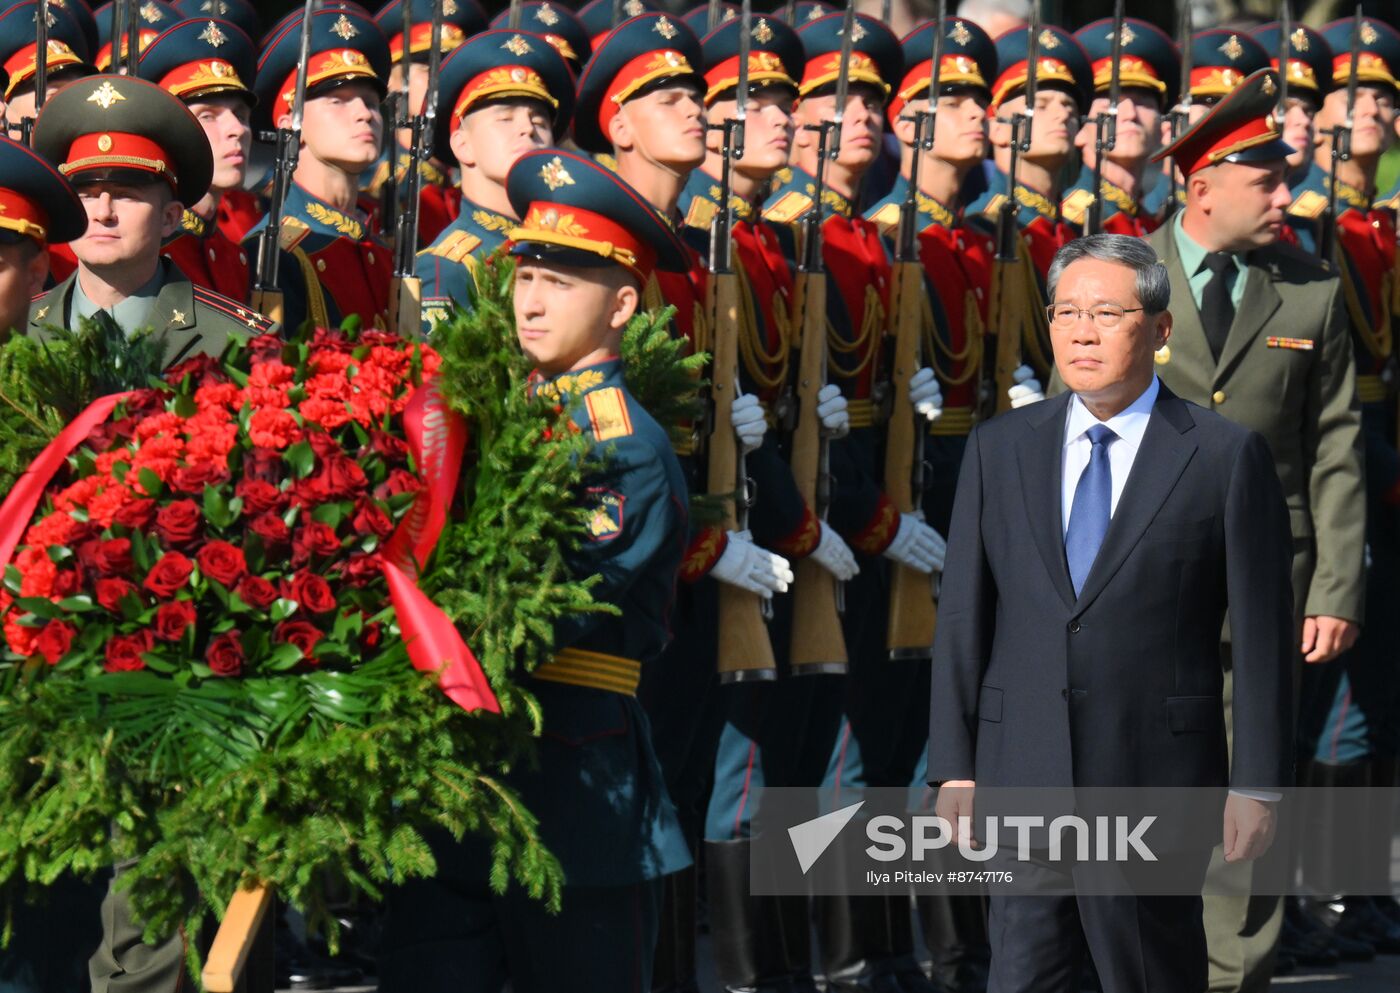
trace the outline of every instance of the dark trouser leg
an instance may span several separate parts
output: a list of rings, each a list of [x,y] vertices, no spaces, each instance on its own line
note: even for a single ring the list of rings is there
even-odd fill
[[[142,941],[143,924],[134,917],[126,892],[115,888],[121,871],[119,867],[101,904],[102,939],[88,964],[92,993],[175,993],[183,989],[194,989],[187,974],[184,935],[180,934],[170,936],[153,945]]]
[[[985,896],[970,895],[935,894],[918,898],[917,903],[925,941],[933,958],[934,977],[953,993],[978,993],[986,988],[989,954],[987,943],[987,906]]]
[[[1083,946],[1074,897],[994,894],[989,899],[989,935],[991,955],[988,993],[1076,993],[1080,970]]]

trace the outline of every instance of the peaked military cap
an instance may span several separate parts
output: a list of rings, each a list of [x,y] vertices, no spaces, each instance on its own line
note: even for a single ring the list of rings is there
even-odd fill
[[[582,21],[570,10],[557,3],[532,0],[520,6],[521,16],[519,30],[531,32],[545,38],[570,64],[572,70],[578,72],[587,61],[591,53],[590,36]],[[491,23],[492,28],[507,28],[509,24],[509,8],[496,16]]]
[[[260,19],[256,9],[248,0],[174,0],[173,5],[185,18],[212,18],[227,21],[235,25],[252,39],[259,37]]]
[[[235,25],[226,21],[206,18],[179,22],[152,41],[142,53],[137,70],[140,77],[154,82],[186,102],[213,95],[235,95],[245,98],[251,105],[257,101],[252,89],[256,74],[256,49],[251,39]]]
[[[597,50],[604,36],[611,31],[614,25],[614,0],[592,0],[578,9],[578,16],[589,36],[591,49]],[[661,12],[660,8],[649,0],[616,0],[620,8],[620,19],[617,23],[648,13]]]
[[[1332,50],[1326,38],[1319,32],[1307,26],[1295,23],[1290,31],[1287,73],[1287,81],[1290,92],[1307,91],[1320,96],[1332,89],[1332,77],[1333,71]],[[1269,66],[1279,69],[1281,23],[1275,22],[1258,27],[1250,35],[1269,54]]]
[[[889,107],[888,115],[891,121],[898,119],[907,101],[927,97],[932,81],[934,31],[942,31],[940,87],[974,87],[990,93],[991,82],[996,78],[997,62],[996,48],[989,35],[975,23],[962,18],[950,17],[940,25],[930,21],[911,31],[901,42],[905,69]]]
[[[489,20],[477,0],[442,0],[444,14],[440,44],[441,51],[445,53],[453,51],[469,38],[487,28]],[[426,59],[431,44],[431,22],[436,4],[435,0],[409,0],[412,20],[409,48],[410,59],[416,56]],[[403,57],[403,0],[391,0],[374,18],[387,39],[391,60],[397,64]]]
[[[316,87],[356,80],[368,82],[384,97],[390,66],[390,58],[386,41],[378,26],[364,14],[348,7],[318,9],[312,15],[310,38],[310,57],[306,75],[307,95],[314,96]],[[290,111],[294,101],[300,50],[302,16],[298,15],[275,28],[265,45],[258,67],[255,91],[259,100],[258,115],[262,126],[272,126],[279,116]]]
[[[804,24],[821,18],[830,14],[839,12],[839,8],[822,0],[799,0],[794,7],[794,27],[799,28]],[[780,7],[779,10],[785,9]]]
[[[699,40],[683,23],[664,14],[648,13],[624,22],[595,49],[579,80],[573,137],[580,147],[593,154],[612,151],[607,128],[622,104],[661,80],[683,81],[692,80],[703,92],[704,80],[700,73],[703,57]]]
[[[71,83],[48,100],[35,123],[33,148],[77,186],[87,178],[116,172],[137,174],[149,181],[164,180],[169,184],[177,200],[189,207],[206,194],[213,174],[212,152],[201,125],[176,96],[147,80],[112,74],[98,74]]]
[[[31,238],[42,244],[51,244],[71,241],[83,235],[88,224],[86,212],[71,184],[52,164],[23,144],[6,137],[0,137],[0,244],[14,243],[23,238]]]
[[[138,32],[138,47],[141,52],[161,33],[185,18],[174,6],[161,0],[140,0],[131,7],[140,20]],[[113,46],[111,36],[113,3],[109,2],[94,10],[99,40],[92,64],[100,71],[106,71],[111,67]],[[127,39],[123,38],[118,48],[120,55],[126,55]]]
[[[79,27],[83,42],[82,50],[85,57],[90,57],[97,49],[100,43],[98,27],[91,7],[83,0],[50,0],[49,5],[51,15],[61,12],[65,14]],[[0,0],[0,12],[24,1],[22,0]]]
[[[1163,107],[1175,102],[1180,90],[1180,53],[1175,43],[1155,25],[1135,18],[1125,18],[1122,27],[1120,73],[1120,87],[1150,90],[1155,93]],[[1105,95],[1111,87],[1114,40],[1112,18],[1105,18],[1091,23],[1074,34],[1091,62],[1095,95]]]
[[[1188,175],[1219,162],[1258,163],[1284,159],[1294,151],[1279,135],[1275,112],[1279,87],[1279,76],[1274,69],[1263,69],[1252,74],[1176,140],[1153,156],[1154,162],[1172,156],[1184,175]]]
[[[1074,96],[1082,111],[1089,107],[1093,87],[1093,73],[1087,56],[1076,38],[1059,27],[1044,24],[1038,37],[1037,87],[1058,88]],[[995,38],[997,56],[998,76],[992,87],[991,107],[994,111],[1006,101],[1024,93],[1029,74],[1030,28],[1015,28]]]
[[[7,76],[2,96],[7,99],[23,84],[32,82],[36,69],[37,57],[36,20],[39,8],[36,0],[25,0],[0,12],[0,70]],[[94,70],[87,57],[87,48],[79,24],[62,9],[51,6],[46,64],[49,75],[66,70],[90,74]]]
[[[800,38],[790,26],[773,16],[762,15],[753,17],[750,25],[749,84],[754,89],[766,86],[784,86],[796,93],[805,63],[805,52]],[[705,102],[707,106],[726,94],[738,85],[742,26],[741,20],[735,19],[724,22],[701,40],[703,67],[707,88]]]
[[[652,270],[685,271],[689,262],[685,247],[669,223],[628,183],[590,158],[560,148],[527,151],[512,167],[505,182],[512,207],[523,220],[510,234],[513,255],[572,266],[593,267],[615,264],[625,267],[644,283]]]
[[[304,11],[304,6],[296,5],[274,23],[273,27],[268,31],[262,40],[260,49],[265,50],[270,42],[281,35],[284,29],[293,22],[300,24]],[[316,11],[336,10],[352,13],[368,20],[373,20],[373,15],[367,8],[351,0],[319,0]]]
[[[887,98],[901,74],[903,61],[899,40],[884,24],[873,18],[857,14],[853,22],[853,46],[849,69],[849,82],[864,83],[880,88]],[[829,14],[801,25],[798,30],[807,59],[799,89],[800,97],[812,96],[827,87],[835,86],[839,75],[844,19],[844,14]]]
[[[703,39],[710,31],[709,18],[709,3],[701,3],[691,9],[683,15],[682,20],[698,37]],[[723,0],[717,6],[717,19],[716,28],[731,20],[737,20],[741,12],[740,5]]]
[[[561,135],[568,129],[574,106],[574,88],[572,76],[563,55],[542,37],[524,31],[490,30],[471,38],[443,62],[439,82],[439,103],[434,154],[446,161],[454,161],[449,139],[467,113],[484,102],[506,98],[527,98],[537,100],[551,108],[554,133]]]
[[[1217,99],[1231,93],[1249,76],[1270,65],[1271,55],[1256,39],[1245,33],[1221,29],[1215,29],[1196,33],[1191,40],[1192,49],[1190,91],[1193,99]]]
[[[1385,85],[1395,89],[1400,75],[1400,32],[1377,19],[1363,17],[1359,33],[1359,48],[1357,60],[1358,82]],[[1331,80],[1334,87],[1348,86],[1351,70],[1351,49],[1355,18],[1346,18],[1329,24],[1323,28],[1323,36],[1330,45],[1332,57]]]

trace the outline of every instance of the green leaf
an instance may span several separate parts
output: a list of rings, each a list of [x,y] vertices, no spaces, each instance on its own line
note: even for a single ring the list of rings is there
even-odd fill
[[[274,646],[265,660],[260,664],[260,668],[272,671],[285,671],[296,667],[301,661],[303,657],[301,650],[295,645],[288,643],[281,643]]]
[[[345,514],[345,505],[340,502],[331,502],[318,506],[312,513],[312,518],[333,528],[338,527]]]
[[[198,411],[198,407],[192,395],[182,390],[176,394],[173,406],[173,412],[179,416],[187,419],[193,417]]]
[[[70,612],[83,613],[99,609],[88,594],[81,594],[61,599],[58,604],[62,609]]]
[[[269,615],[273,622],[279,622],[292,616],[299,608],[298,602],[292,599],[279,598],[270,606]]]
[[[206,519],[216,528],[223,530],[231,526],[238,518],[238,511],[231,507],[227,497],[221,487],[205,484],[203,498],[203,512]]]
[[[143,467],[138,474],[138,478],[141,488],[148,496],[159,497],[163,492],[164,486],[158,474],[148,467]]]
[[[21,597],[15,599],[14,604],[21,610],[32,614],[36,617],[47,619],[62,619],[64,615],[62,608],[57,604],[43,597]]]
[[[315,454],[308,441],[302,440],[288,447],[283,454],[283,458],[290,468],[296,478],[303,479],[309,476],[315,468]]]

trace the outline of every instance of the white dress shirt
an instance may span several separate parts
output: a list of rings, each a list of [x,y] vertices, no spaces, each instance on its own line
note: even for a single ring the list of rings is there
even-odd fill
[[[1112,486],[1110,517],[1115,511],[1148,425],[1161,383],[1155,375],[1145,391],[1125,409],[1103,422],[1090,412],[1077,395],[1072,397],[1067,408],[1067,424],[1062,459],[1062,537],[1067,530],[1077,484],[1090,459],[1093,444],[1086,435],[1090,428],[1102,422],[1118,437],[1107,444]]]

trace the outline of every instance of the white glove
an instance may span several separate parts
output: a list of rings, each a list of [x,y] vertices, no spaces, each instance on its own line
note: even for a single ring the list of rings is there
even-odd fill
[[[823,433],[830,438],[839,438],[849,434],[850,422],[847,399],[842,394],[839,386],[835,384],[827,384],[820,389],[817,395],[817,404],[816,411],[822,426]]]
[[[740,394],[731,404],[731,423],[745,455],[761,447],[767,424],[763,409],[757,397],[751,394]]]
[[[943,398],[933,370],[927,366],[916,371],[910,379],[909,384],[910,401],[917,412],[922,415],[931,423],[943,414]]]
[[[914,514],[906,513],[901,515],[900,525],[894,540],[884,553],[886,557],[923,573],[930,573],[942,570],[946,553],[946,543],[943,537]]]
[[[838,580],[847,581],[853,578],[859,571],[853,552],[840,536],[826,522],[820,522],[820,541],[810,556]]]
[[[1044,400],[1045,396],[1041,385],[1035,377],[1034,371],[1029,365],[1022,365],[1013,372],[1014,385],[1007,390],[1010,399],[1012,408],[1017,408]]]
[[[749,531],[731,531],[724,551],[710,572],[716,579],[768,598],[775,592],[786,592],[794,577],[788,560],[754,544]]]

